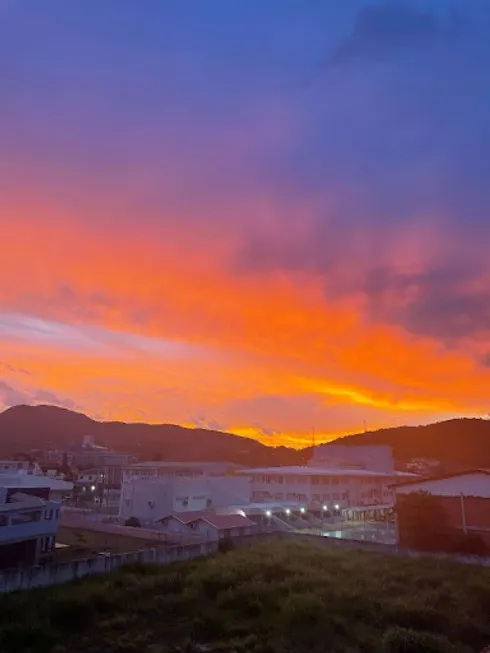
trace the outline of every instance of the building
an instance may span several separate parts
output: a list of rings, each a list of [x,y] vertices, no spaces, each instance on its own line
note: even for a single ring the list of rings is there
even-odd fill
[[[434,498],[446,518],[449,527],[463,533],[479,535],[490,548],[490,470],[482,469],[475,469],[462,472],[437,476],[431,478],[406,480],[398,483],[395,487],[398,525],[400,543],[404,544],[406,530],[404,522],[404,512],[402,508],[402,498],[412,493],[426,492]]]
[[[315,447],[310,464],[313,466],[318,466],[330,468],[353,469],[367,470],[385,473],[391,473],[394,469],[394,463],[391,446],[381,445],[345,445],[332,443],[328,443]]]
[[[16,491],[29,494],[36,494],[39,487],[49,489],[49,499],[61,503],[63,499],[73,491],[73,483],[59,479],[40,475],[18,474],[2,474],[0,477],[0,486],[10,488],[11,492]]]
[[[30,565],[38,563],[53,553],[59,522],[62,492],[70,490],[71,484],[67,483],[64,488],[58,484],[65,482],[45,477],[23,474],[11,475],[1,474],[0,479],[0,568],[7,568],[19,565]]]
[[[236,504],[250,503],[250,479],[242,476],[214,476],[194,475],[190,477],[166,475],[147,478],[131,477],[122,484],[119,516],[122,521],[135,516],[141,523],[150,524],[157,522],[162,516],[172,513],[180,513],[222,508]]]
[[[302,466],[273,467],[241,470],[237,473],[251,477],[251,499],[252,503],[294,502],[313,512],[331,512],[350,508],[377,505],[393,505],[393,493],[392,484],[397,480],[403,478],[413,478],[412,474],[395,472],[390,447],[364,446],[360,447],[328,444],[318,447],[308,465]]]
[[[21,460],[13,459],[11,460],[0,460],[0,475],[5,474],[14,473],[12,474],[21,473],[40,475],[43,473],[41,468],[37,463],[26,460]]]
[[[105,446],[97,445],[93,436],[86,435],[80,445],[69,447],[65,450],[60,449],[52,450],[45,452],[44,457],[51,462],[62,464],[65,455],[69,466],[81,470],[104,467],[114,469],[110,473],[115,479],[116,483],[121,484],[121,472],[122,468],[135,462],[138,458],[134,453],[114,451],[109,449]]]
[[[190,478],[214,476],[223,476],[232,474],[240,466],[226,462],[176,462],[146,461],[128,465],[122,469],[123,482],[135,479],[147,479]]]
[[[240,514],[218,514],[211,512],[193,512],[191,513],[183,513],[171,514],[160,520],[165,529],[171,532],[177,532],[183,534],[197,534],[202,536],[209,540],[217,540],[229,537],[236,537],[250,535],[257,531],[257,524],[247,517]]]

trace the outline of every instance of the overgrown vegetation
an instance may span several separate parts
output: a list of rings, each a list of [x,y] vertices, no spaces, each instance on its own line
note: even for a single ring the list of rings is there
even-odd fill
[[[489,554],[484,541],[477,533],[464,533],[458,529],[451,528],[446,515],[435,497],[424,491],[397,496],[398,527],[401,541],[410,548],[426,551],[438,551],[463,554],[485,556]]]
[[[344,552],[301,542],[295,543],[267,543],[189,562],[159,567],[132,567],[105,577],[95,577],[65,586],[0,596],[0,652],[100,653],[117,652],[160,653],[167,651],[214,651],[244,653],[464,653],[477,652],[490,642],[490,570],[431,559],[414,560],[368,553]]]

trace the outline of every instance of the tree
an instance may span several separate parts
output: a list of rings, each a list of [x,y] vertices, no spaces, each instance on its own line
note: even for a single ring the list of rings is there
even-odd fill
[[[71,474],[71,469],[68,460],[67,452],[64,452],[63,454],[61,468],[62,473],[68,478]]]
[[[397,496],[397,517],[400,540],[402,544],[412,548],[423,550],[447,550],[449,545],[453,540],[453,533],[448,524],[446,515],[435,497],[425,491]]]

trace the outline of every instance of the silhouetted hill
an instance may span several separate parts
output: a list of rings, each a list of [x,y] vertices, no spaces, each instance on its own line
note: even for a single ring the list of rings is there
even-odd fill
[[[31,406],[19,405],[0,413],[0,455],[5,456],[35,448],[56,447],[61,448],[80,443],[84,435],[93,435],[97,443],[122,451],[134,451],[146,460],[158,456],[165,460],[178,460],[227,461],[250,465],[293,464],[301,460],[301,455],[294,450],[283,447],[274,448],[266,446],[254,440],[222,432],[200,429],[192,429],[170,424],[155,424],[112,422],[99,422],[79,413],[53,406]]]
[[[51,446],[61,448],[80,443],[84,435],[92,434],[98,443],[119,450],[133,451],[147,460],[159,455],[163,460],[225,460],[251,466],[291,464],[305,464],[312,455],[311,447],[298,451],[284,447],[268,447],[254,440],[223,432],[199,429],[192,429],[170,424],[155,424],[112,422],[99,422],[82,414],[53,406],[15,406],[0,414],[0,455],[5,456],[35,448]],[[416,457],[433,458],[441,461],[444,467],[457,468],[482,466],[490,468],[490,421],[478,419],[456,419],[424,426],[414,427],[399,427],[346,436],[337,441],[347,445],[380,444],[392,446],[396,461],[405,461]]]
[[[461,418],[415,427],[404,426],[351,435],[341,438],[336,442],[348,445],[390,445],[393,449],[394,456],[397,461],[406,461],[417,457],[421,457],[439,460],[445,468],[490,467],[490,420]]]

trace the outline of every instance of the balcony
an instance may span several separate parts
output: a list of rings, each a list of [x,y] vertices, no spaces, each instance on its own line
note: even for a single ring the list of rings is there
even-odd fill
[[[21,509],[14,504],[5,504],[0,507],[0,546],[7,543],[22,540],[55,535],[58,529],[59,504],[51,502],[44,506],[37,508]]]

